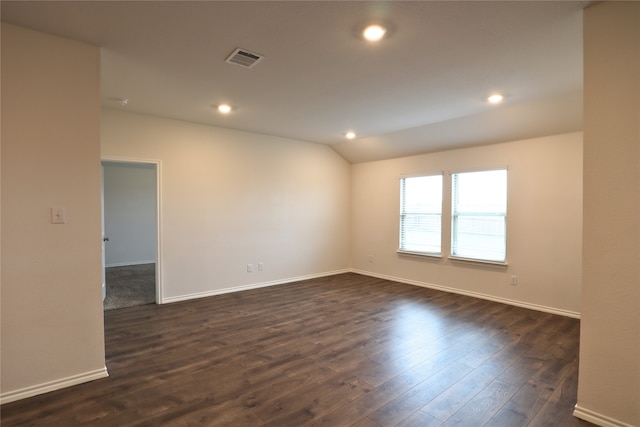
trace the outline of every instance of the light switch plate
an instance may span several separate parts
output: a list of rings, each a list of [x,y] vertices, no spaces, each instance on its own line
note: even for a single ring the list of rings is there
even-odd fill
[[[66,215],[65,208],[61,207],[52,207],[51,210],[51,223],[54,224],[65,224],[66,220]]]

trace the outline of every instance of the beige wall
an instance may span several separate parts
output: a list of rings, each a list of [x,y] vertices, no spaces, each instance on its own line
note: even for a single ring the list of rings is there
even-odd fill
[[[577,316],[580,310],[582,199],[582,133],[573,133],[528,140],[352,165],[352,267],[367,274],[398,279],[406,282],[444,288],[462,293],[486,297],[568,315]],[[403,174],[445,172],[445,215],[450,212],[450,178],[447,172],[488,169],[508,167],[508,203],[507,268],[493,267],[412,256],[398,255],[399,193],[399,177]],[[449,251],[450,224],[445,220],[443,250],[445,254]],[[511,286],[511,275],[517,275],[518,286]],[[369,262],[369,255],[373,256],[373,262]]]
[[[340,271],[348,269],[349,253],[350,165],[327,146],[141,115],[106,109],[102,116],[102,156],[160,160],[161,238],[162,299],[168,301],[216,293],[240,287],[249,287]],[[246,264],[253,264],[254,271],[248,274]],[[264,263],[264,271],[258,271],[257,263]]]
[[[56,388],[105,375],[101,285],[99,120],[100,116],[99,76],[100,56],[98,48],[2,23],[2,130],[2,185],[1,360],[1,389],[3,402],[29,395],[31,387]],[[50,208],[54,206],[66,208],[66,224],[51,224]]]
[[[582,320],[578,401],[576,415],[603,425],[640,426],[640,2],[602,2],[586,9],[584,16],[585,100],[584,157],[584,239]]]

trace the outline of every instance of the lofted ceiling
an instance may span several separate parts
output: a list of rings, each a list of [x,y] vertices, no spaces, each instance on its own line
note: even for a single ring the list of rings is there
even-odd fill
[[[1,1],[2,21],[96,45],[102,48],[101,78],[103,106],[158,116],[330,145],[352,163],[582,130],[582,10],[588,3],[580,1],[199,1]],[[382,22],[389,28],[388,37],[375,44],[360,39],[357,30],[370,21]],[[238,47],[265,56],[257,65],[247,69],[224,61]],[[493,92],[502,92],[506,97],[501,105],[490,105],[485,98]],[[234,107],[229,115],[218,114],[214,106],[225,101]],[[350,129],[358,135],[352,141],[343,137]],[[130,99],[126,106],[119,105],[122,98]]]

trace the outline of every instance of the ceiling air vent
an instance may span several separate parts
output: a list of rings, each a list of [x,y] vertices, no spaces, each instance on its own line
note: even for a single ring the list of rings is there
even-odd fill
[[[229,56],[225,61],[226,62],[238,65],[246,68],[250,68],[254,66],[258,62],[263,59],[263,56],[255,53],[250,52],[244,49],[236,48]]]

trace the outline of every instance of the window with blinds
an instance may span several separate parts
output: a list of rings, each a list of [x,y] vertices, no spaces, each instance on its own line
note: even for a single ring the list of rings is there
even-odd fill
[[[506,228],[507,206],[507,169],[461,173],[452,173],[452,230],[451,253],[453,257],[501,263],[506,262]]]
[[[442,192],[443,178],[440,174],[425,176],[405,177],[400,180],[401,201],[400,206],[400,238],[399,251],[419,254],[434,255],[441,255]]]

